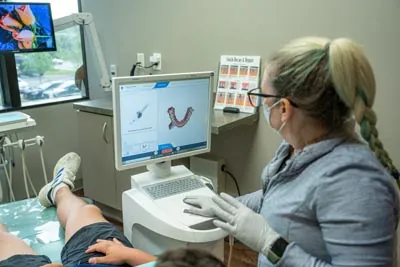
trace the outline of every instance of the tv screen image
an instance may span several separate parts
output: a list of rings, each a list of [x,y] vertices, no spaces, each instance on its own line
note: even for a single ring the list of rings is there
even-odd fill
[[[56,47],[53,23],[51,12],[51,8],[49,3],[20,3],[0,2],[0,52],[28,52],[51,51],[55,51]]]

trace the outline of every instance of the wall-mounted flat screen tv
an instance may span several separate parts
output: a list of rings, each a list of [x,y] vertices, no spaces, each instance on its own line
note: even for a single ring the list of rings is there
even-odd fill
[[[56,42],[50,3],[29,3],[25,2],[21,3],[17,2],[0,2],[0,53],[38,52],[51,51],[56,51]]]

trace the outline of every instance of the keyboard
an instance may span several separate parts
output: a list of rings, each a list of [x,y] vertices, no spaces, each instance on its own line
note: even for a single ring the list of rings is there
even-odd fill
[[[149,196],[156,200],[182,193],[205,187],[204,183],[198,178],[194,174],[189,176],[183,177],[181,178],[150,185],[143,187]]]

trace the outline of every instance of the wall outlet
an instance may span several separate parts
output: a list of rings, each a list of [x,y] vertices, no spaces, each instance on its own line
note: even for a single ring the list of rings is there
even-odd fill
[[[144,53],[137,53],[137,61],[135,62],[139,63],[140,62],[142,67],[146,66],[145,65],[145,57]]]
[[[152,57],[151,55],[150,58],[150,64],[158,63],[158,65],[157,66],[153,66],[153,69],[156,70],[161,70],[161,53],[153,53]]]
[[[117,77],[117,66],[115,64],[111,64],[110,67],[110,74],[111,78],[116,77]]]

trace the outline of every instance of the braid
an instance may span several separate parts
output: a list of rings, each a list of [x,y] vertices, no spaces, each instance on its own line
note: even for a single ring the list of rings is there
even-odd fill
[[[362,90],[358,90],[358,93],[355,100],[354,109],[355,117],[358,124],[360,125],[361,135],[368,143],[371,149],[382,164],[396,180],[400,187],[399,176],[400,176],[399,172],[393,163],[389,155],[384,148],[382,142],[379,140],[378,131],[376,127],[377,119],[375,112],[371,108],[366,105],[366,97]]]
[[[268,71],[274,76],[269,81],[278,94],[285,97],[290,97],[302,110],[308,116],[319,120],[324,126],[344,134],[354,134],[354,127],[348,132],[350,128],[347,121],[352,110],[354,113],[356,121],[360,126],[361,135],[368,143],[371,149],[381,163],[396,180],[400,188],[399,173],[379,139],[377,127],[377,117],[372,108],[374,102],[376,90],[376,82],[372,67],[361,47],[351,40],[346,38],[331,40],[324,38],[303,38],[291,42],[274,55],[270,63],[273,68]]]

